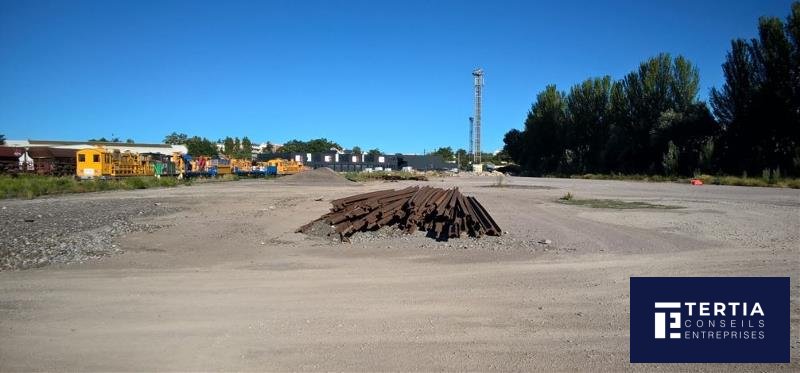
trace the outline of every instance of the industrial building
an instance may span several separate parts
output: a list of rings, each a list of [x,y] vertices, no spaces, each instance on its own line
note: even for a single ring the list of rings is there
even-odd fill
[[[256,157],[256,161],[266,161],[278,158],[297,161],[310,168],[328,167],[337,172],[365,171],[374,170],[389,170],[393,171],[408,170],[424,171],[447,170],[457,167],[454,163],[445,162],[440,155],[366,154],[358,154],[350,152],[339,152],[332,150],[327,152],[307,153],[292,152],[258,153]],[[111,142],[65,141],[43,140],[7,140],[5,146],[10,147],[24,149],[32,148],[85,149],[101,146],[111,151],[130,152],[134,153],[171,155],[174,153],[187,154],[189,149],[184,145],[154,144],[135,144]]]
[[[122,152],[144,153],[170,155],[176,152],[181,154],[185,154],[189,151],[185,145],[153,144],[122,143],[116,142],[76,141],[33,140],[6,140],[5,146],[25,149],[33,147],[40,147],[66,149],[73,149],[77,150],[91,148],[97,146],[101,146],[111,151],[118,150]]]
[[[455,167],[455,165],[444,161],[440,155],[408,155],[398,154],[392,155],[372,154],[339,153],[334,151],[329,152],[309,153],[262,153],[258,155],[257,161],[265,161],[276,158],[288,159],[303,163],[306,167],[315,168],[326,167],[338,172],[362,171],[371,170],[391,170],[395,171],[404,170],[430,171],[437,170],[447,170]]]

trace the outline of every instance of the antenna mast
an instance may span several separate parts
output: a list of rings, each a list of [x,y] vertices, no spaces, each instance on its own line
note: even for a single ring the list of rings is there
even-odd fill
[[[468,154],[471,156],[474,152],[474,147],[473,149],[474,143],[473,137],[474,131],[474,119],[473,117],[469,117],[469,141],[468,139],[469,145],[469,150]]]
[[[482,99],[483,77],[484,74],[482,68],[476,68],[472,73],[474,80],[474,116],[471,122],[471,143],[470,147],[473,155],[473,164],[481,164],[481,149],[480,145],[481,141],[481,121]]]

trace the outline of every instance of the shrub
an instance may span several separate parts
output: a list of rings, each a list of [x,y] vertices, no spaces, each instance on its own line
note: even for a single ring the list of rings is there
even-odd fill
[[[77,193],[123,189],[141,189],[153,187],[172,187],[181,184],[189,185],[187,181],[169,177],[163,177],[159,179],[152,177],[134,177],[115,180],[85,180],[79,181],[72,177],[61,177],[30,175],[21,175],[14,177],[6,175],[0,175],[0,198],[33,198],[43,195],[70,193]]]

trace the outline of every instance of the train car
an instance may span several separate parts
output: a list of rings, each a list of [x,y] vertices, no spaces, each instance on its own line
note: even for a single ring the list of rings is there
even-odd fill
[[[253,170],[253,166],[254,164],[252,160],[246,159],[231,159],[230,162],[233,172],[238,173],[242,172],[243,173],[249,172]]]
[[[266,162],[266,166],[269,171],[273,166],[277,175],[287,175],[294,174],[300,172],[304,170],[303,164],[294,160],[287,160],[279,158],[275,158]]]
[[[218,173],[219,161],[211,159],[205,156],[198,156],[194,158],[189,155],[180,156],[183,160],[184,171],[183,175],[186,177],[212,177],[217,176]],[[230,165],[222,165],[223,168],[230,170]]]
[[[175,176],[178,174],[178,170],[172,156],[159,153],[140,153],[140,161],[142,164],[142,172],[144,172],[146,176]]]
[[[146,159],[144,159],[137,153],[127,152],[121,152],[117,150],[109,151],[101,147],[82,149],[77,151],[76,158],[76,175],[81,178],[87,179],[92,178],[102,178],[152,175],[152,171],[149,166]]]
[[[28,149],[28,157],[33,160],[34,172],[40,175],[52,175],[57,176],[74,175],[76,171],[76,155],[77,151],[74,149],[67,149],[43,147],[32,147]]]
[[[112,176],[113,172],[113,161],[111,157],[111,153],[103,148],[97,147],[95,148],[83,149],[76,151],[76,176],[86,179]]]
[[[15,147],[0,146],[0,174],[15,174],[21,172],[21,168],[20,157],[24,154],[24,149]]]

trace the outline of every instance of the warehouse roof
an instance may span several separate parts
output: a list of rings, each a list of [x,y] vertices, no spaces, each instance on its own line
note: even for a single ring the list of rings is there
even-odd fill
[[[185,145],[155,144],[143,144],[129,143],[109,142],[69,141],[47,140],[7,140],[5,145],[24,148],[37,147],[43,147],[72,149],[76,150],[90,148],[97,146],[101,146],[111,150],[128,151],[140,153],[156,153],[170,155],[174,152],[185,154],[189,152]]]

